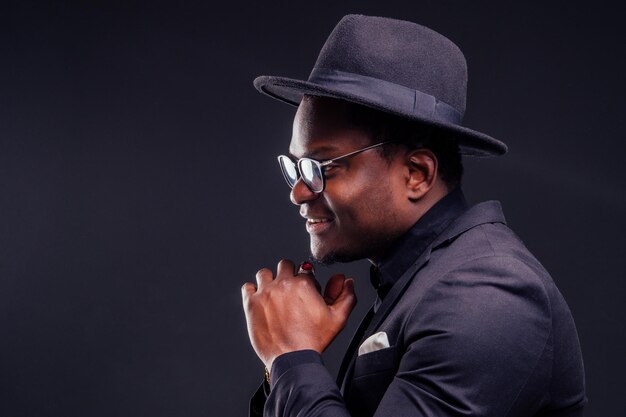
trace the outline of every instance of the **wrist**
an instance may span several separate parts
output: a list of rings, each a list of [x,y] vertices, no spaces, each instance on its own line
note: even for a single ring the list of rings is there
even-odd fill
[[[270,387],[273,387],[277,380],[285,373],[297,366],[305,364],[317,363],[323,365],[323,361],[320,353],[314,350],[308,349],[302,350],[288,352],[277,356],[273,362],[271,367],[267,368],[266,376]]]

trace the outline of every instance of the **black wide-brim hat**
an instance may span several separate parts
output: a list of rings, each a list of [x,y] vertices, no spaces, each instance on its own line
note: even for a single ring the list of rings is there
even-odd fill
[[[304,95],[322,96],[340,99],[434,126],[448,132],[445,136],[458,142],[462,154],[477,156],[491,156],[504,154],[508,147],[499,140],[461,125],[465,110],[467,81],[467,68],[464,56],[458,47],[450,40],[429,28],[410,22],[387,18],[358,15],[347,15],[337,24],[324,45],[307,81],[275,76],[259,76],[254,81],[254,86],[262,93],[295,106],[299,105]]]

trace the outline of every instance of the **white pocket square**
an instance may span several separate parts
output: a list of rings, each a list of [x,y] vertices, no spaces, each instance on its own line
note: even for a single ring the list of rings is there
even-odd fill
[[[389,347],[389,343],[387,335],[385,332],[379,332],[372,335],[365,340],[361,345],[358,350],[358,356],[375,351]]]

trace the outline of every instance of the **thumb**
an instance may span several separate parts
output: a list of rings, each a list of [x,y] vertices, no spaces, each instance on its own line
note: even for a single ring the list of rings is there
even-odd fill
[[[323,296],[325,301],[327,305],[332,305],[341,294],[343,290],[344,284],[346,280],[345,275],[339,273],[333,275],[328,281],[325,287]]]
[[[356,304],[357,300],[354,288],[354,280],[351,278],[346,278],[343,283],[343,287],[341,291],[334,301],[329,307],[333,313],[333,314],[340,322],[343,327],[349,315]]]

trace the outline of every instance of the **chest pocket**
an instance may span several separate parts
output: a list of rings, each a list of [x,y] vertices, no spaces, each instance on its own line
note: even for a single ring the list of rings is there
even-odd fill
[[[352,377],[349,390],[345,398],[348,408],[352,415],[356,415],[364,417],[372,416],[389,385],[392,381],[399,366],[399,349],[395,346],[382,349],[361,355],[356,358]]]
[[[390,346],[392,347],[385,348],[358,356],[355,361],[355,367],[353,375],[353,379],[364,377],[370,375],[384,373],[390,371],[395,374],[398,364],[397,346]]]

